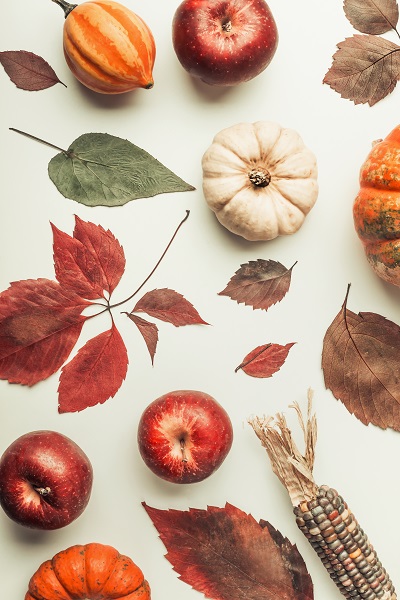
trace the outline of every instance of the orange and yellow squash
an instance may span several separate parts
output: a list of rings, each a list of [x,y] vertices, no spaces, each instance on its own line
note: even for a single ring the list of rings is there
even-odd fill
[[[63,32],[63,44],[65,59],[71,71],[80,82],[93,91],[105,94],[119,94],[139,88],[151,89],[154,83],[152,74],[155,60],[156,49],[153,35],[146,23],[136,14],[121,4],[112,0],[90,0],[78,5],[72,5],[62,0],[53,0],[63,8],[66,15]]]
[[[140,568],[129,558],[120,554],[113,547],[96,543],[90,543],[86,545],[76,545],[68,548],[58,553],[51,559],[44,562],[33,575],[30,580],[28,590],[24,600],[150,600],[150,588]]]
[[[369,263],[377,275],[389,283],[400,286],[400,124],[384,139],[375,143],[361,168],[359,177],[360,189],[353,205],[353,215],[355,229],[363,245]]]

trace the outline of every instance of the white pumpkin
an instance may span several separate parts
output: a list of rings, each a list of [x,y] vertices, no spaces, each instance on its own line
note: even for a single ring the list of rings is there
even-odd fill
[[[220,223],[230,231],[252,241],[273,239],[280,235],[292,234],[299,229],[308,213],[315,203],[318,195],[317,164],[315,156],[306,146],[297,132],[270,121],[260,121],[253,123],[240,123],[227,128],[218,133],[202,158],[203,180],[203,191],[206,202],[215,213]]]

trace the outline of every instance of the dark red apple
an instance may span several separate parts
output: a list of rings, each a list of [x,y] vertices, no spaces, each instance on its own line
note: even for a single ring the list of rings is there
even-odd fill
[[[203,392],[190,390],[179,390],[168,393],[153,401],[144,411],[138,424],[138,443],[140,454],[148,467],[161,478],[174,483],[192,483],[202,481],[218,469],[228,454],[233,441],[233,430],[231,421],[225,409],[211,396]]]
[[[175,12],[172,27],[173,47],[182,66],[192,75],[211,85],[232,86],[252,79],[261,73],[271,62],[278,45],[278,32],[275,20],[265,0],[183,0]]]
[[[0,503],[6,514],[13,520],[22,525],[32,528],[46,530],[58,529],[67,525],[77,518],[87,506],[91,493],[93,478],[92,466],[87,456],[77,444],[62,434],[52,431],[43,430],[28,433],[15,440],[5,451],[0,459]]]

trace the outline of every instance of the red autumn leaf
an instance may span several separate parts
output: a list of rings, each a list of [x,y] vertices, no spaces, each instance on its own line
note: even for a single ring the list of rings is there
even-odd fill
[[[343,402],[349,412],[353,414],[363,423],[376,425],[383,429],[391,428],[400,432],[400,326],[378,314],[367,312],[356,314],[347,309],[348,290],[342,308],[329,327],[323,339],[322,367],[326,389],[330,389],[335,397]]]
[[[240,365],[234,371],[242,370],[248,375],[259,378],[266,378],[270,377],[279,370],[284,363],[288,355],[290,349],[295,343],[289,343],[284,346],[277,344],[267,344],[256,348],[248,354],[245,357]]]
[[[266,310],[277,302],[281,301],[288,291],[291,283],[291,275],[294,264],[289,270],[279,262],[272,260],[259,259],[241,265],[222,292],[218,295],[227,296],[239,303],[243,303],[251,306],[255,309],[261,309]]]
[[[72,237],[52,225],[53,233],[53,249],[55,270],[58,281],[64,286],[74,290],[82,296],[89,299],[103,298],[105,292],[110,296],[119,282],[124,272],[125,266],[125,258],[123,249],[111,232],[105,230],[100,226],[89,222],[85,222],[76,216],[75,223],[74,236]]]
[[[92,406],[103,403],[110,398],[115,396],[126,376],[128,364],[128,358],[126,348],[119,332],[113,323],[111,329],[100,334],[90,340],[79,350],[77,354],[62,370],[58,389],[59,395],[59,412],[63,413],[80,411]]]
[[[14,383],[18,383],[30,386],[45,379],[58,370],[68,357],[78,338],[86,318],[80,314],[89,304],[72,291],[61,287],[58,283],[47,279],[39,279],[13,282],[8,289],[0,294],[0,377]]]
[[[154,358],[158,341],[158,330],[157,326],[153,323],[151,323],[140,317],[131,313],[127,315],[135,324],[143,337],[151,357],[152,365],[154,362]]]
[[[167,549],[166,557],[182,580],[207,597],[216,600],[294,600],[313,600],[313,586],[303,560],[297,549],[264,522],[260,524],[251,516],[227,503],[224,508],[210,507],[206,510],[192,509],[188,511],[170,510],[159,510],[142,503],[146,511],[159,533],[161,539]]]
[[[344,0],[343,8],[346,16],[355,29],[363,33],[374,34],[381,34],[396,28],[399,16],[399,8],[396,0]]]
[[[358,34],[344,40],[337,45],[338,49],[334,55],[332,65],[326,74],[323,81],[344,98],[351,100],[356,104],[367,103],[372,106],[392,92],[400,75],[400,47],[392,42],[381,37],[372,35],[358,35]]]
[[[171,289],[164,288],[154,290],[147,293],[139,300],[131,312],[144,312],[153,317],[172,324],[177,327],[194,324],[208,324],[202,319],[197,311],[190,302],[185,299],[182,295]]]
[[[53,69],[43,58],[31,52],[21,50],[19,51],[4,51],[0,52],[0,62],[10,79],[18,88],[30,91],[37,91],[46,89],[60,83],[66,87],[64,83],[60,81]]]

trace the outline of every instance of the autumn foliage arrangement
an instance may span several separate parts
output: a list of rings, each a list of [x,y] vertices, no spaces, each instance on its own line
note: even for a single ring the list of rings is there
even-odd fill
[[[112,304],[113,294],[124,272],[126,260],[122,246],[110,231],[76,216],[73,236],[66,234],[53,225],[53,250],[56,281],[43,278],[13,282],[0,296],[0,377],[10,382],[31,386],[55,373],[62,367],[58,389],[59,399],[59,412],[76,412],[103,402],[116,394],[126,376],[128,364],[127,350],[113,317],[113,310],[134,298],[152,275],[164,256],[178,231],[189,215],[189,211],[181,222],[157,264],[146,279],[128,299]],[[193,324],[206,324],[192,304],[174,290],[165,288],[146,292],[126,314],[142,335],[153,362],[158,340],[158,326],[137,314],[142,313],[177,326]],[[111,324],[109,329],[97,335],[85,343],[69,363],[65,363],[77,342],[85,322],[105,312],[109,313]],[[89,315],[83,314],[86,309],[93,310]]]
[[[397,27],[399,16],[399,9],[397,0],[344,0],[343,7],[345,15],[355,29],[360,32],[337,44],[337,50],[333,57],[333,61],[322,82],[327,84],[344,98],[351,100],[356,104],[366,103],[372,106],[393,91],[400,76],[400,46],[380,35],[389,32],[393,32],[400,37]]]

